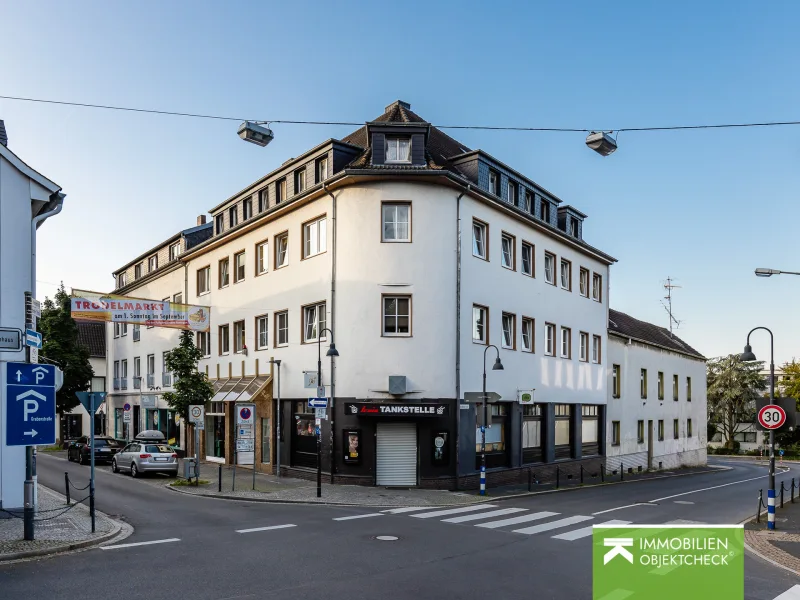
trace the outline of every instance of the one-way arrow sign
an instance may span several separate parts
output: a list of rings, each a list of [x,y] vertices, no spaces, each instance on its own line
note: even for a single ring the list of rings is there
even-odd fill
[[[484,401],[484,396],[483,392],[464,392],[464,401],[469,402],[475,402],[480,403]],[[501,395],[495,392],[487,391],[485,397],[488,402],[497,402],[501,400]]]
[[[37,435],[37,431],[34,429],[30,430],[32,431],[28,431],[24,432],[24,435],[33,437]]]

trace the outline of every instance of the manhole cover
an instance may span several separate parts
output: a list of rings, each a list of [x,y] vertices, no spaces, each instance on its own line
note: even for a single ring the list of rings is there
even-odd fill
[[[376,536],[376,539],[382,541],[395,541],[399,539],[397,536],[386,535],[382,535],[380,536]]]

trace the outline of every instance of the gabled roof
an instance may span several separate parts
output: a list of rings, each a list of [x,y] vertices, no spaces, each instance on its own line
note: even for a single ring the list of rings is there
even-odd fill
[[[666,329],[650,323],[636,319],[626,314],[609,308],[609,317],[608,330],[609,334],[625,338],[631,338],[643,343],[654,345],[694,357],[701,360],[706,360],[703,355]]]
[[[78,342],[83,346],[89,349],[90,357],[106,358],[106,328],[104,322],[85,321],[77,320],[76,323],[78,330]]]

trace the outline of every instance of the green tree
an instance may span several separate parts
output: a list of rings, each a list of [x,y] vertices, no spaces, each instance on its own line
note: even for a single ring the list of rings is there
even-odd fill
[[[169,406],[181,415],[184,419],[188,419],[188,406],[195,404],[205,404],[213,395],[213,387],[204,373],[200,373],[197,369],[198,362],[202,356],[202,352],[194,345],[194,334],[188,330],[181,333],[179,344],[172,350],[166,353],[165,362],[166,368],[171,371],[176,379],[174,386],[174,392],[166,392],[162,396]]]
[[[62,413],[70,410],[79,404],[75,392],[89,390],[93,373],[89,360],[89,349],[79,343],[77,325],[71,315],[71,300],[62,282],[53,299],[46,298],[43,304],[41,317],[38,322],[38,331],[43,335],[43,346],[40,353],[40,360],[56,364],[64,373],[64,382],[62,387],[57,393],[56,398],[57,412]]]
[[[736,353],[731,355],[710,360],[707,365],[707,405],[709,421],[716,423],[725,440],[725,447],[730,449],[734,447],[734,436],[739,430],[739,424],[754,421],[755,403],[761,391],[766,388],[766,382],[759,372],[763,367],[763,362],[744,362]]]
[[[787,362],[782,366],[783,376],[780,381],[776,381],[776,386],[775,395],[782,397],[790,397],[795,399],[798,403],[798,410],[800,410],[800,364],[793,358],[791,362]]]

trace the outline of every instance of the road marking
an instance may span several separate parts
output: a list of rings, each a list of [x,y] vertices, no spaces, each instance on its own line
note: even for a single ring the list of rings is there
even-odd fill
[[[589,520],[590,520],[594,517],[577,515],[575,516],[569,517],[547,523],[512,531],[516,533],[531,535],[550,530],[568,526]]]
[[[560,539],[568,541],[574,541],[586,537],[591,536],[593,532],[593,525],[568,532],[552,536],[555,539]],[[605,526],[610,526],[614,525],[621,526],[630,524],[630,521],[618,520],[611,520],[601,524]]]
[[[595,512],[591,515],[595,516],[627,508],[630,508],[646,504],[648,503],[635,503],[631,504]]]
[[[142,542],[121,544],[105,546],[101,546],[101,550],[107,550],[118,549],[141,546],[174,542],[180,541],[180,538],[168,538],[170,539],[165,539]]]
[[[528,509],[518,508],[507,508],[483,513],[473,514],[462,516],[445,519],[441,522],[456,523],[466,522],[468,521],[485,519],[491,517],[500,516],[505,514],[509,514],[526,511]]]
[[[236,530],[237,533],[246,533],[263,531],[279,529],[296,527],[296,524],[285,524],[283,525],[279,525],[254,528],[240,530]]]
[[[496,505],[486,504],[481,504],[479,505],[474,505],[452,509],[450,509],[411,515],[411,517],[420,518],[431,518],[439,516],[443,516],[465,512],[471,512],[485,509],[486,508],[496,508]]]
[[[756,477],[747,479],[709,487],[672,495],[652,500],[649,502],[654,503],[691,494],[722,488],[737,484],[763,479],[763,475]]]
[[[343,517],[335,518],[332,520],[337,521],[343,521],[357,519],[366,518],[368,517],[385,516],[381,513],[370,513],[366,514],[362,514]]]
[[[545,511],[513,518],[490,522],[476,525],[476,527],[491,528],[496,528],[536,520],[558,515],[560,513]]]
[[[791,588],[785,592],[773,599],[775,600],[800,600],[800,585],[796,585]]]
[[[695,503],[691,501],[677,500],[675,500],[674,503],[684,505],[694,505]]]
[[[398,514],[417,511],[422,510],[434,510],[440,508],[433,506],[414,506],[410,507],[405,507],[391,509],[380,511],[384,513]]]

